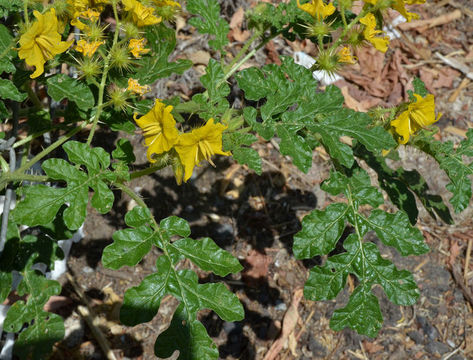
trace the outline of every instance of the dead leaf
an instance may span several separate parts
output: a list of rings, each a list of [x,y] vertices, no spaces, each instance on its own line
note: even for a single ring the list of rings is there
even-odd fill
[[[384,350],[384,347],[381,345],[375,342],[371,342],[364,340],[363,343],[363,347],[365,351],[371,354],[375,353],[379,351]]]
[[[296,289],[293,294],[292,302],[285,314],[283,320],[282,328],[280,337],[274,342],[264,358],[264,360],[273,360],[279,355],[285,344],[290,338],[290,336],[294,331],[299,319],[298,307],[303,295],[303,289]],[[294,349],[293,348],[297,343],[294,344],[295,338],[294,338],[292,346],[290,342],[289,346],[292,352]]]
[[[191,53],[187,55],[188,59],[192,61],[194,65],[208,65],[209,61],[211,57],[209,53],[206,51],[202,50],[198,50],[198,51]]]
[[[244,270],[243,274],[242,274],[244,278],[257,279],[262,278],[266,278],[268,274],[269,266],[273,259],[270,256],[262,254],[255,250],[251,250],[245,259],[248,265],[248,268]]]
[[[455,240],[451,240],[449,261],[449,263],[452,267],[456,262],[456,259],[459,255],[461,251],[461,246],[459,246],[459,242]]]
[[[250,34],[251,33],[247,30],[242,30],[242,25],[244,20],[244,16],[245,14],[244,10],[241,6],[233,15],[229,25],[230,29],[229,35],[230,41],[232,37],[235,41],[243,42],[245,41],[249,38]]]

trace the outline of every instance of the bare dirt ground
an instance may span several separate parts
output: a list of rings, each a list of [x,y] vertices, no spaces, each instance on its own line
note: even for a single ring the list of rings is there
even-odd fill
[[[335,301],[313,302],[304,299],[295,307],[310,268],[323,260],[295,261],[291,251],[293,235],[301,228],[301,219],[313,208],[322,209],[334,199],[320,190],[320,183],[328,176],[329,164],[323,151],[314,152],[312,169],[304,175],[274,149],[277,144],[261,141],[255,146],[263,158],[263,173],[260,177],[227,159],[216,159],[217,167],[203,166],[194,180],[178,187],[171,172],[165,171],[132,182],[158,219],[174,214],[190,221],[193,238],[208,236],[240,259],[245,268],[243,273],[221,279],[199,271],[200,281],[223,281],[243,302],[246,314],[245,320],[235,323],[222,322],[213,312],[202,312],[200,316],[210,335],[217,344],[222,359],[262,359],[279,336],[284,322],[294,320],[296,325],[278,359],[473,359],[473,311],[467,298],[473,289],[473,261],[467,262],[467,247],[473,240],[472,207],[455,217],[456,225],[447,225],[421,210],[418,226],[423,232],[432,252],[423,256],[405,258],[380,244],[382,254],[392,259],[397,267],[411,270],[422,292],[418,303],[410,307],[394,306],[377,288],[385,323],[377,338],[371,339],[348,330],[336,332],[329,329],[329,318],[335,307],[346,302],[353,279]],[[337,84],[343,89],[349,106],[361,110],[375,105],[396,104],[404,100],[413,76],[420,76],[435,95],[438,109],[444,113],[439,138],[459,142],[473,122],[473,87],[463,73],[440,58],[436,53],[461,62],[473,70],[473,3],[469,0],[431,1],[415,9],[425,21],[403,31],[403,38],[393,41],[388,54],[375,53],[368,49],[357,51],[360,64],[343,70],[344,79]],[[106,359],[96,338],[79,314],[78,306],[87,303],[94,311],[95,324],[101,329],[117,359],[154,359],[153,347],[156,336],[167,327],[177,302],[170,297],[163,300],[159,313],[152,322],[129,328],[121,326],[117,320],[119,307],[125,290],[138,284],[147,275],[155,271],[156,249],[135,267],[111,271],[103,268],[100,259],[104,247],[111,243],[113,232],[124,227],[123,217],[131,200],[117,192],[114,211],[104,217],[90,209],[85,225],[85,238],[73,247],[69,263],[76,287],[65,276],[62,280],[63,295],[72,301],[57,311],[66,318],[67,338],[55,347],[54,359]],[[182,18],[178,34],[180,55],[202,61],[180,77],[158,83],[155,90],[157,96],[179,95],[186,98],[199,91],[198,78],[202,74],[209,51],[204,37],[197,36]],[[426,178],[432,193],[448,198],[445,188],[447,179],[430,158],[410,148],[401,151],[402,165],[409,169],[417,169]],[[289,43],[277,38],[257,55],[251,64],[261,65],[275,60],[280,54],[291,55],[297,50],[315,54],[315,45],[305,42]],[[233,52],[242,46],[244,25],[239,24],[237,10],[241,7],[248,9],[253,4],[251,0],[221,1],[228,20],[235,18],[232,29]],[[127,136],[135,146],[138,167],[146,165],[145,150],[141,145],[141,135]],[[111,149],[116,138],[110,133],[100,133],[96,145]],[[234,85],[233,98],[236,107],[243,100],[241,92]],[[428,28],[439,16],[444,23]],[[77,296],[77,287],[86,294]]]

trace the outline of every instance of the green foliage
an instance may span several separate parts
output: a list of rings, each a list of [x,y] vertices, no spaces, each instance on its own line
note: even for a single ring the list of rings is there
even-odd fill
[[[24,101],[27,97],[27,94],[23,93],[20,92],[17,88],[12,81],[5,79],[0,79],[0,98],[3,99],[9,99],[15,101],[20,102]]]
[[[22,1],[20,0],[0,0],[0,17],[5,17],[9,15],[9,13],[19,11],[22,7]]]
[[[369,230],[374,230],[382,242],[397,249],[402,255],[419,255],[428,251],[421,232],[410,224],[407,216],[402,210],[392,215],[376,208],[383,203],[383,198],[377,189],[371,185],[370,178],[366,172],[358,168],[345,171],[349,176],[334,171],[321,188],[333,195],[344,194],[349,204],[340,203],[332,204],[322,211],[315,210],[303,219],[302,229],[294,238],[294,255],[300,259],[310,258],[317,255],[326,255],[333,251],[340,240],[347,223],[353,226],[354,232],[342,241],[345,252],[330,256],[323,266],[317,266],[311,269],[304,291],[306,297],[313,300],[331,300],[345,287],[347,276],[353,273],[361,284],[354,290],[346,307],[334,311],[330,326],[337,331],[349,326],[359,333],[374,337],[382,326],[382,318],[377,299],[370,290],[375,283],[380,284],[390,301],[400,305],[412,305],[420,295],[411,273],[405,270],[399,270],[388,260],[382,259],[376,244],[365,241],[364,237]],[[368,218],[359,212],[359,207],[366,204],[374,208]]]
[[[209,45],[217,50],[222,51],[224,46],[229,42],[227,36],[229,29],[229,25],[220,15],[220,6],[217,0],[187,0],[187,11],[199,17],[190,18],[189,24],[196,27],[201,34],[207,34],[211,35],[215,38],[209,41]]]
[[[44,305],[52,295],[58,295],[62,289],[58,281],[48,280],[41,274],[29,268],[22,272],[23,278],[17,290],[19,296],[28,295],[27,301],[20,300],[15,302],[8,311],[4,324],[4,329],[9,332],[19,332],[25,323],[29,326],[20,333],[15,343],[14,352],[23,359],[30,358],[37,360],[44,359],[51,350],[54,343],[60,340],[64,337],[64,325],[60,316],[43,310]]]
[[[456,212],[460,212],[466,209],[470,201],[472,194],[471,185],[471,181],[468,176],[473,174],[473,162],[468,162],[467,159],[473,157],[473,129],[467,131],[467,138],[462,141],[456,149],[451,141],[443,143],[433,139],[432,135],[424,132],[424,136],[416,137],[414,144],[422,150],[431,155],[439,164],[441,168],[445,171],[451,181],[446,187],[453,195],[449,200]]]
[[[192,66],[192,61],[181,59],[176,62],[168,62],[169,57],[175,48],[176,44],[175,30],[167,27],[162,23],[155,27],[150,27],[146,28],[146,37],[150,46],[152,51],[150,56],[146,56],[138,61],[139,68],[135,74],[132,77],[138,80],[141,85],[151,84],[161,78],[167,77],[174,73],[181,74],[190,67]]]
[[[245,147],[253,144],[258,139],[252,134],[248,133],[236,132],[227,133],[229,132],[223,134],[223,147],[225,151],[231,151],[234,159],[241,164],[246,164],[250,168],[254,170],[257,174],[261,174],[262,170],[262,162],[260,157],[257,151],[249,147]]]
[[[192,101],[198,105],[198,109],[197,111],[203,119],[215,118],[222,115],[229,107],[229,103],[225,97],[230,93],[230,88],[225,81],[225,75],[221,65],[215,60],[211,59],[204,75],[200,79],[201,83],[207,90],[207,92],[194,95]]]
[[[82,224],[86,216],[89,199],[88,195],[89,187],[95,191],[91,201],[91,205],[101,213],[107,213],[113,205],[114,196],[105,181],[113,179],[113,175],[108,169],[110,162],[110,158],[103,148],[91,148],[84,143],[69,141],[63,147],[67,154],[70,161],[76,164],[86,166],[87,172],[72,165],[65,160],[56,158],[49,159],[43,162],[42,167],[48,177],[54,180],[66,181],[67,187],[63,188],[54,188],[44,185],[29,186],[25,188],[25,197],[17,206],[14,212],[14,218],[16,222],[31,226],[48,224],[52,221],[63,204],[69,204],[64,213],[64,220],[67,227],[72,230],[78,229]]]
[[[297,1],[292,0],[288,3],[280,3],[276,6],[266,2],[265,3],[261,2],[248,13],[249,28],[254,28],[259,31],[270,30],[272,34],[283,33],[285,37],[291,40],[295,39],[294,35],[289,30],[295,25],[301,21],[301,17],[304,17],[304,13],[297,7]]]
[[[47,80],[48,87],[47,88],[48,93],[54,100],[59,102],[64,99],[75,102],[78,107],[83,110],[87,110],[94,106],[95,100],[93,95],[89,87],[83,83],[76,80],[64,74],[57,74]]]
[[[221,249],[209,238],[195,240],[188,238],[190,231],[188,223],[182,219],[174,216],[162,220],[159,225],[151,224],[153,220],[148,210],[141,207],[136,207],[127,213],[126,222],[128,226],[135,226],[135,229],[120,230],[114,234],[114,243],[106,248],[103,255],[104,266],[115,268],[125,265],[135,265],[153,244],[163,251],[156,264],[157,272],[146,277],[141,284],[126,291],[120,314],[121,321],[127,325],[134,325],[149,321],[156,315],[163,297],[168,293],[180,300],[180,305],[174,314],[170,327],[158,337],[155,346],[156,356],[167,356],[176,350],[180,351],[180,359],[199,359],[204,354],[210,359],[218,359],[218,352],[202,325],[197,319],[197,312],[202,309],[212,309],[225,321],[237,321],[243,318],[243,308],[237,297],[222,284],[215,283],[199,284],[197,274],[190,270],[177,270],[176,266],[182,259],[187,258],[202,269],[223,276],[241,271],[242,267],[232,255]],[[180,238],[175,241],[171,241],[176,237]],[[126,260],[133,257],[133,261]]]

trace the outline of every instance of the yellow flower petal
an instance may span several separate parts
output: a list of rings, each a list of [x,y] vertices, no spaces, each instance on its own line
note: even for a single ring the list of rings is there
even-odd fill
[[[135,58],[141,58],[141,55],[150,52],[150,49],[146,48],[145,47],[146,41],[145,37],[140,39],[131,39],[128,47]]]
[[[317,18],[318,21],[322,20],[331,15],[335,12],[335,8],[332,3],[325,5],[323,0],[311,0],[311,3],[300,4],[300,0],[297,0],[297,4],[300,9],[310,14],[313,18]]]
[[[368,13],[368,14],[359,20],[361,24],[365,25],[363,32],[363,36],[378,50],[382,52],[386,52],[388,47],[389,41],[389,37],[386,36],[381,38],[375,36],[378,34],[384,34],[384,32],[380,30],[376,30],[376,26],[377,26],[375,17],[372,13]]]
[[[153,108],[145,115],[138,119],[134,116],[135,121],[142,130],[145,140],[145,146],[148,146],[147,157],[150,162],[156,162],[153,158],[153,154],[160,154],[168,151],[177,143],[179,135],[178,131],[175,126],[176,122],[171,113],[173,106],[167,106],[158,99],[157,99]]]
[[[35,78],[41,75],[44,71],[44,66],[45,62],[51,59],[56,55],[65,51],[69,48],[73,41],[65,42],[61,40],[61,36],[58,31],[58,20],[55,13],[55,9],[51,8],[48,12],[42,14],[35,10],[33,14],[36,20],[28,30],[21,36],[19,41],[20,45],[18,52],[20,59],[24,59],[27,64],[35,67],[35,72],[29,77]]]
[[[396,133],[400,136],[399,143],[403,144],[407,143],[411,135],[415,134],[419,130],[428,126],[436,122],[440,119],[441,114],[435,118],[435,106],[434,97],[431,93],[424,98],[418,94],[414,94],[416,101],[408,105],[408,109],[400,114],[396,119],[391,122],[391,126],[394,128]]]
[[[150,7],[146,7],[136,0],[122,0],[125,10],[131,14],[134,23],[139,27],[153,25],[159,23],[162,19],[153,14],[155,9]]]
[[[199,165],[202,160],[206,160],[212,163],[211,158],[212,155],[217,154],[228,156],[232,154],[229,152],[224,152],[222,149],[222,133],[227,127],[219,123],[215,124],[213,119],[211,117],[204,126],[193,130],[191,133],[182,134],[179,138],[179,140],[175,147],[181,162],[184,168],[184,182],[186,182],[192,175],[194,167]]]
[[[74,48],[76,51],[81,52],[84,56],[88,57],[92,57],[93,55],[97,50],[99,46],[105,43],[105,41],[94,41],[90,43],[85,40],[82,39],[77,42],[77,44]]]

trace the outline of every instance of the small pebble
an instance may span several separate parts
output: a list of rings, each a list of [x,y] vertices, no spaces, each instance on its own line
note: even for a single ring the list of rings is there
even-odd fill
[[[284,302],[280,302],[275,306],[275,310],[278,311],[283,311],[287,310],[287,307],[285,303]]]
[[[94,269],[90,268],[92,267],[86,266],[84,267],[83,267],[82,271],[87,274],[94,272]]]

